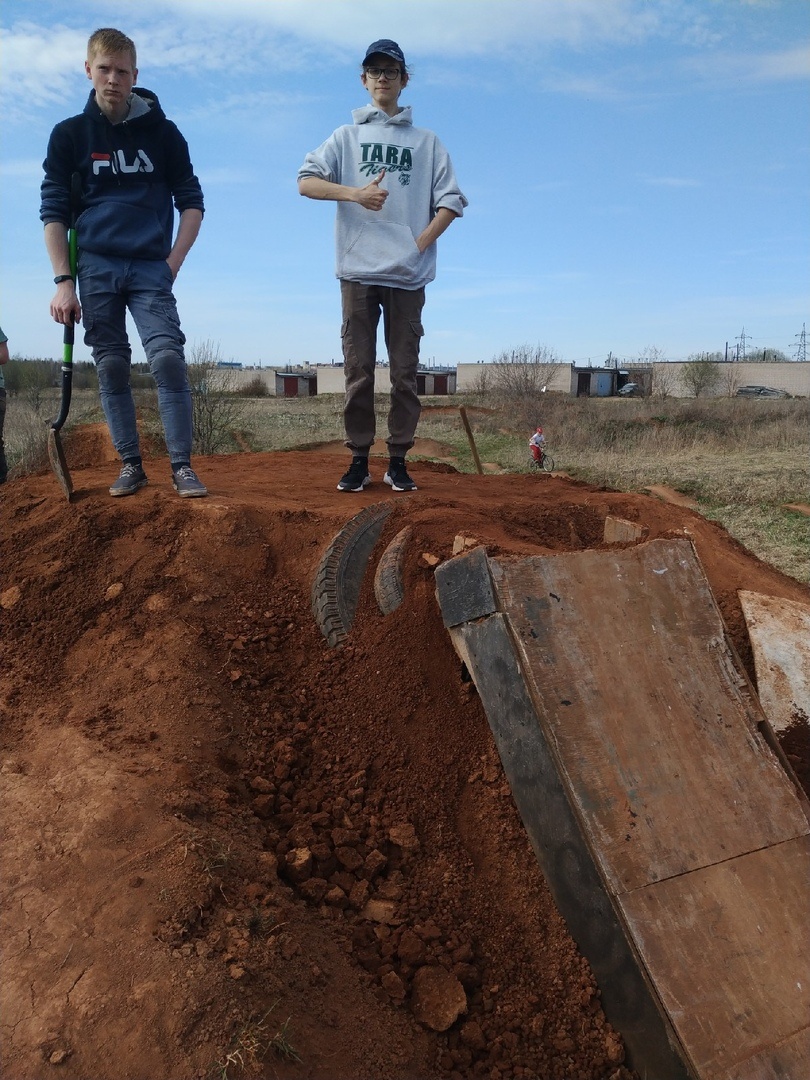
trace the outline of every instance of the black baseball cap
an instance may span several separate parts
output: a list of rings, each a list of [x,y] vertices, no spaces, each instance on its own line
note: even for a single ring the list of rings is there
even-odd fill
[[[390,57],[404,67],[405,63],[404,55],[400,47],[395,41],[388,39],[381,39],[374,42],[368,47],[363,63],[365,65],[371,56],[381,54]]]

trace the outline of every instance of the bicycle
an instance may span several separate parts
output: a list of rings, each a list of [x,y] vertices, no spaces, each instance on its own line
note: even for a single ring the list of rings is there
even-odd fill
[[[528,462],[529,468],[549,472],[553,472],[555,465],[554,460],[547,450],[540,446],[539,451],[539,459],[535,459],[532,455]]]

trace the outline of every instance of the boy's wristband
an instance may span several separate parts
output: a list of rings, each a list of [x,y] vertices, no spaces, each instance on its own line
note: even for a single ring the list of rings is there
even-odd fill
[[[65,281],[69,281],[73,282],[74,280],[73,276],[69,274],[64,274],[62,275],[58,275],[53,279],[55,284],[57,285]]]

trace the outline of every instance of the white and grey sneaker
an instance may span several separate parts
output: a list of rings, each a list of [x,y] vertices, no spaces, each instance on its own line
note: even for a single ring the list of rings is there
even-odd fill
[[[118,478],[109,489],[110,496],[124,496],[133,494],[148,483],[148,479],[142,467],[131,463],[125,463],[122,467]]]
[[[208,493],[207,489],[190,466],[184,465],[173,471],[172,482],[175,489],[181,498],[205,497]]]

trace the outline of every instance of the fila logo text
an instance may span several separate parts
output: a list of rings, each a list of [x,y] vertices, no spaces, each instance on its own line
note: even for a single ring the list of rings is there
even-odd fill
[[[139,150],[133,163],[129,165],[123,150],[119,149],[111,154],[105,153],[95,153],[91,154],[93,165],[93,174],[98,177],[103,169],[110,168],[114,174],[140,173],[138,172],[149,173],[154,172],[154,166],[144,150]]]

